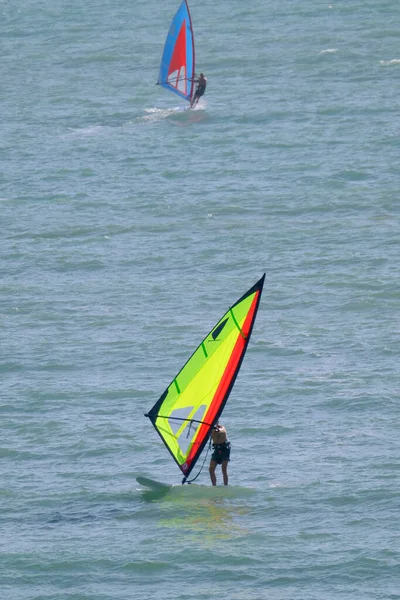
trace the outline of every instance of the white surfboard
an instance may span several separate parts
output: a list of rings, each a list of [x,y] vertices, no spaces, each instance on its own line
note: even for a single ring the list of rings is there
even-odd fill
[[[149,489],[156,490],[166,490],[172,487],[172,485],[149,478],[142,476],[138,476],[137,475],[136,480],[140,485]]]

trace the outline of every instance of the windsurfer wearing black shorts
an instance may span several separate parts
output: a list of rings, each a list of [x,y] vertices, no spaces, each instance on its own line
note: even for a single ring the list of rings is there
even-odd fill
[[[216,479],[215,470],[217,465],[221,465],[224,485],[228,485],[228,474],[227,469],[230,458],[230,444],[225,427],[217,423],[214,427],[212,433],[213,453],[211,457],[209,469],[211,481],[213,486],[216,486]]]
[[[193,108],[198,102],[201,96],[203,96],[206,90],[207,83],[207,79],[202,72],[198,78],[195,77],[194,79],[197,83],[197,85],[195,93],[191,101],[190,108]]]

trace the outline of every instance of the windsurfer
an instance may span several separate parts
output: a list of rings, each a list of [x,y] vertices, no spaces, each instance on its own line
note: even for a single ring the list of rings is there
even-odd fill
[[[216,486],[216,476],[215,471],[217,465],[221,465],[224,485],[228,485],[228,474],[227,470],[230,457],[230,443],[228,439],[227,432],[224,426],[217,423],[214,427],[212,433],[213,453],[210,462],[209,470],[211,481],[213,486]]]
[[[193,81],[197,82],[197,86],[193,97],[190,104],[190,108],[193,108],[198,102],[201,96],[203,96],[206,90],[207,83],[207,79],[202,72],[201,74],[200,72],[200,76],[193,79]]]

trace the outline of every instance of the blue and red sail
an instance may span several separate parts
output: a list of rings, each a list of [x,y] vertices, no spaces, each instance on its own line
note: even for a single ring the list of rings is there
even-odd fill
[[[185,99],[190,101],[193,94],[194,84],[193,79],[195,75],[195,55],[193,29],[189,10],[187,0],[183,0],[178,10],[173,19],[166,39],[159,72],[158,84]]]

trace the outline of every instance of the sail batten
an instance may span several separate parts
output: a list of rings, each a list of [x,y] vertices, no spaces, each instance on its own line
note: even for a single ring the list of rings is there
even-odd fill
[[[228,310],[199,345],[195,351],[151,409],[147,414],[170,453],[186,478],[189,476],[208,440],[213,426],[219,419],[234,384],[246,351],[258,309],[265,278],[265,275],[232,306]]]
[[[190,101],[193,95],[195,70],[195,58],[194,37],[192,23],[187,0],[183,0],[172,21],[166,39],[162,56],[158,80],[158,84],[167,89],[175,93],[186,100]]]

